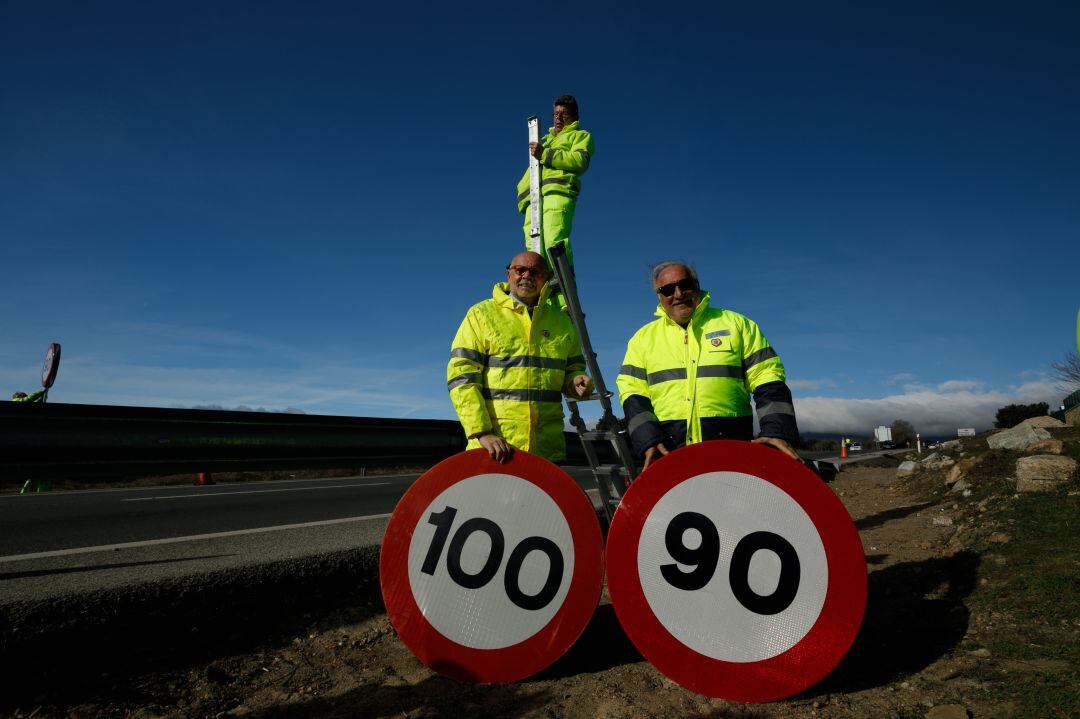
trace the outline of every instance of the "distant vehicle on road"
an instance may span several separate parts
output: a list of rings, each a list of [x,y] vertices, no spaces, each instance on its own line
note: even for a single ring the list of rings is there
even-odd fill
[[[852,444],[850,448],[853,451],[860,451],[863,449],[861,444]]]

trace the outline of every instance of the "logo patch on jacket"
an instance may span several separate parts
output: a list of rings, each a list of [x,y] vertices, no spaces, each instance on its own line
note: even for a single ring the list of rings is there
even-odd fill
[[[720,347],[723,341],[719,338],[715,338],[711,340],[711,343],[713,347]]]

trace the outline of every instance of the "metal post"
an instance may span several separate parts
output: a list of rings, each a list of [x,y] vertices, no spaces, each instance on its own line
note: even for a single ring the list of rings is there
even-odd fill
[[[529,160],[530,186],[530,249],[546,258],[547,256],[542,235],[542,199],[540,190],[541,176],[541,170],[539,160],[530,153]],[[527,119],[529,143],[539,143],[539,119],[536,115]]]

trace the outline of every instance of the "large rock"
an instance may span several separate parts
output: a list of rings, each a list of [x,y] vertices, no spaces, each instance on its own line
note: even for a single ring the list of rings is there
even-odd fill
[[[1032,445],[1043,440],[1051,438],[1050,434],[1044,429],[1021,423],[1014,427],[994,434],[987,438],[987,443],[991,449],[1002,449],[1016,451],[1023,451]]]
[[[897,470],[897,475],[901,477],[910,476],[915,473],[917,466],[915,462],[911,460],[907,460],[900,464]]]
[[[1076,472],[1077,462],[1073,458],[1054,455],[1035,455],[1019,459],[1016,466],[1017,486],[1017,492],[1048,491],[1054,489],[1068,482]]]
[[[960,440],[956,439],[940,443],[939,448],[948,450],[953,449],[960,449],[961,445]]]
[[[1033,454],[1061,454],[1063,449],[1063,441],[1052,438],[1050,439],[1042,440],[1030,446],[1027,451]]]
[[[924,458],[920,460],[920,464],[927,465],[934,463],[941,460],[941,455],[936,452],[932,452]]]
[[[945,485],[950,488],[966,477],[964,476],[975,466],[975,461],[970,458],[963,458],[951,468],[945,479]]]
[[[1061,427],[1065,426],[1065,423],[1049,415],[1037,417],[1027,419],[1020,423],[1039,428],[1057,427]]]

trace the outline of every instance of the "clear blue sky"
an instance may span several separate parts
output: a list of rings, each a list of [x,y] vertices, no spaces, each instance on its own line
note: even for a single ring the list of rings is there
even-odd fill
[[[574,237],[579,280],[597,351],[611,385],[632,331],[651,319],[656,300],[645,281],[649,263],[672,257],[695,262],[715,301],[759,322],[787,365],[802,430],[859,432],[904,417],[926,432],[987,425],[1003,403],[1061,399],[1046,365],[1073,349],[1080,282],[1080,7],[1075,3],[746,3],[559,6],[236,2],[2,2],[0,7],[0,390],[34,389],[48,342],[61,341],[65,354],[53,401],[161,406],[237,406],[346,415],[453,417],[443,375],[451,338],[468,305],[486,297],[523,241],[513,188],[526,163],[525,116],[549,114],[552,97],[574,92],[598,148],[578,205]]]

